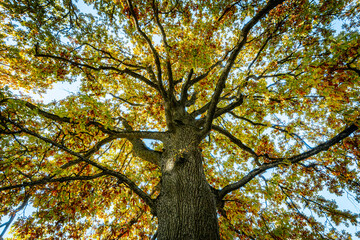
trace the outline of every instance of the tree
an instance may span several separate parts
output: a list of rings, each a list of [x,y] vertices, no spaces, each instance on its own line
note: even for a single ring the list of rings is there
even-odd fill
[[[13,236],[22,239],[131,239],[207,239],[346,239],[352,235],[335,228],[358,224],[358,214],[338,206],[332,196],[348,196],[355,204],[360,202],[359,175],[360,159],[359,108],[360,4],[356,1],[335,0],[325,1],[287,0],[251,1],[189,1],[87,0],[83,1],[61,0],[2,0],[1,5],[0,140],[0,211],[3,217],[1,238],[12,223]],[[77,82],[81,84],[79,92],[59,101],[45,103],[13,90],[30,91],[41,94],[58,82]],[[35,208],[30,217],[14,216],[28,204]]]

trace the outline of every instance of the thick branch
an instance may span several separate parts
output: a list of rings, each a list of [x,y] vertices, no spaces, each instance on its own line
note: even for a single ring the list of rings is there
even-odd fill
[[[243,47],[246,43],[247,38],[248,34],[254,25],[258,23],[260,19],[261,19],[274,8],[285,0],[270,0],[243,28],[240,35],[238,43],[235,47],[230,56],[227,62],[223,71],[220,76],[215,88],[210,104],[206,118],[204,127],[202,131],[202,135],[204,136],[208,133],[211,128],[212,122],[214,118],[216,107],[220,99],[221,94],[225,86],[225,83],[233,66],[238,55]]]
[[[210,104],[209,102],[207,103],[200,108],[196,110],[194,110],[191,114],[192,117],[195,118],[200,115],[204,113],[208,110]],[[203,123],[206,121],[203,118],[199,120],[202,122]]]
[[[109,137],[102,140],[98,143],[83,156],[79,153],[75,152],[56,142],[50,139],[44,137],[39,134],[28,129],[18,124],[13,121],[0,116],[0,119],[9,122],[15,126],[21,129],[22,131],[40,139],[53,145],[69,153],[70,154],[79,158],[74,164],[76,163],[85,157],[86,158],[101,148],[101,146],[117,138],[126,138],[132,143],[137,156],[141,157],[143,160],[148,161],[154,164],[158,165],[161,153],[159,152],[148,149],[140,139],[141,138],[153,139],[160,140],[164,140],[166,133],[157,132],[153,132],[131,131],[132,129],[130,127],[130,131],[126,131],[122,132],[118,131],[112,131],[112,133]],[[129,129],[129,125],[125,126]]]
[[[92,120],[88,123],[97,126],[101,130],[111,136],[102,140],[98,143],[91,149],[87,153],[84,157],[88,157],[92,154],[100,149],[102,145],[111,141],[118,138],[125,138],[129,140],[133,145],[133,149],[136,155],[144,160],[152,163],[158,165],[161,153],[159,152],[148,149],[142,141],[141,138],[159,140],[163,140],[167,137],[167,133],[163,132],[141,131],[133,131],[130,125],[125,121],[127,120],[123,119],[122,120],[126,129],[125,131],[120,131],[117,129],[111,129],[106,128],[101,124]],[[24,132],[36,137],[57,147],[65,151],[74,156],[78,157],[78,160],[71,163],[71,165],[75,164],[81,161],[82,157],[79,153],[73,151],[54,141],[44,137],[34,132],[11,120],[4,117],[0,116],[0,120],[1,119],[12,124],[20,129]],[[62,117],[46,112],[40,109],[36,106],[32,104],[22,100],[17,100],[24,102],[26,106],[33,110],[37,110],[39,114],[49,119],[56,121],[69,123],[73,123],[70,118]]]
[[[241,95],[237,97],[232,97],[236,100],[222,108],[216,108],[214,116],[214,119],[226,113],[230,113],[233,109],[239,106],[243,103],[244,97],[245,96]],[[192,117],[195,118],[200,115],[204,113],[209,109],[210,103],[211,102],[208,102],[200,108],[196,110],[194,110],[191,114]],[[204,124],[205,120],[206,119],[202,118],[198,121]]]
[[[133,147],[134,154],[140,158],[144,160],[152,163],[159,166],[160,162],[161,152],[156,151],[149,149],[140,139],[136,139],[131,138],[127,139],[132,143]]]
[[[141,139],[139,138],[149,139],[160,140],[160,141],[164,140],[167,134],[166,132],[162,132],[144,131],[122,131],[112,130],[113,135],[117,137],[118,138],[126,138],[130,140],[130,138],[136,138]]]
[[[144,192],[133,182],[124,175],[122,174],[107,168],[87,158],[87,156],[91,155],[91,152],[94,151],[107,141],[113,137],[102,140],[105,142],[101,142],[97,145],[91,151],[84,155],[82,155],[52,140],[42,136],[41,135],[26,128],[10,120],[5,119],[7,121],[19,128],[24,132],[29,134],[45,142],[49,143],[70,154],[77,157],[82,161],[87,163],[101,170],[108,175],[111,175],[117,178],[123,182],[147,203],[150,207],[154,208],[153,200]],[[1,115],[0,114],[0,119],[4,119]]]
[[[161,154],[161,152],[156,151],[149,149],[139,137],[133,136],[135,137],[128,137],[127,139],[131,142],[133,146],[133,150],[136,156],[137,156],[147,161],[157,165],[159,166]],[[123,124],[126,129],[126,130],[130,131],[134,130],[132,128],[125,119],[122,119]],[[161,139],[158,140],[164,140],[165,135],[167,135],[166,133],[162,133]]]
[[[288,158],[272,158],[265,156],[266,157],[274,162],[264,164],[257,168],[251,171],[245,176],[237,182],[227,185],[223,189],[219,191],[219,198],[221,199],[225,197],[225,195],[229,193],[242,187],[249,182],[255,177],[269,169],[283,165],[294,164],[313,156],[323,151],[325,151],[353,133],[359,129],[354,123],[344,130],[334,137],[327,141],[310,150],[298,155],[293,156]]]
[[[236,100],[226,106],[222,108],[216,108],[214,116],[214,119],[226,113],[229,113],[234,109],[242,104],[244,99],[243,95],[239,95],[241,96],[235,98]],[[192,112],[191,115],[194,119],[195,118],[200,115],[207,111],[209,108],[210,104],[209,102],[200,108]],[[202,118],[198,120],[198,124],[200,125],[205,123],[205,119],[203,118]]]
[[[38,114],[46,118],[59,122],[73,123],[70,118],[66,117],[61,117],[51,113],[44,111],[35,105],[29,102],[25,101],[21,99],[11,98],[6,98],[2,100],[0,105],[2,105],[7,102],[12,101],[16,101],[21,102],[25,106],[32,110],[36,110]]]

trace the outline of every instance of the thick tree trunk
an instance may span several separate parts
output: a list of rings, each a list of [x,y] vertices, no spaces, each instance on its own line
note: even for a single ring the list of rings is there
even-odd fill
[[[216,240],[220,239],[217,217],[215,197],[206,181],[202,163],[202,156],[201,152],[197,146],[195,135],[188,131],[180,131],[170,140],[170,144],[166,144],[167,148],[163,155],[162,164],[162,173],[161,192],[157,200],[158,232],[158,240]]]

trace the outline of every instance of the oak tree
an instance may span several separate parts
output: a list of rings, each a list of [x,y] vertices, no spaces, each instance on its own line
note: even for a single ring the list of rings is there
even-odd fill
[[[0,188],[1,238],[12,225],[12,237],[18,239],[157,239],[161,240],[264,239],[349,239],[355,236],[341,229],[359,224],[359,214],[338,205],[333,196],[349,198],[357,207],[360,200],[360,136],[359,132],[360,60],[360,6],[357,0],[251,0],[246,1],[208,0],[183,1],[179,0],[1,0],[0,5]],[[40,95],[62,82],[80,84],[79,90],[60,101],[44,102],[26,92]],[[29,216],[20,214],[27,205],[33,208]]]

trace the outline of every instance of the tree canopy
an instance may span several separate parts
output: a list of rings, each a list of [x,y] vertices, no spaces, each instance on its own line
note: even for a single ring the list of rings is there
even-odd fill
[[[360,5],[358,0],[249,0],[245,1],[209,0],[182,1],[178,0],[147,1],[127,0],[1,0],[0,5],[0,143],[0,239],[10,227],[15,239],[134,239],[167,239],[155,230],[162,224],[156,217],[164,213],[157,200],[168,193],[166,174],[171,174],[195,159],[197,152],[201,152],[201,166],[216,203],[220,239],[351,239],[356,236],[345,229],[359,225],[358,211],[360,200],[360,135],[358,129],[360,122]],[[78,83],[80,87],[78,91],[59,101],[43,102],[29,93],[41,95],[60,82]],[[339,206],[334,197],[348,198],[355,206],[349,209]],[[18,214],[27,205],[35,208],[29,217]],[[179,134],[186,128],[188,134]]]

